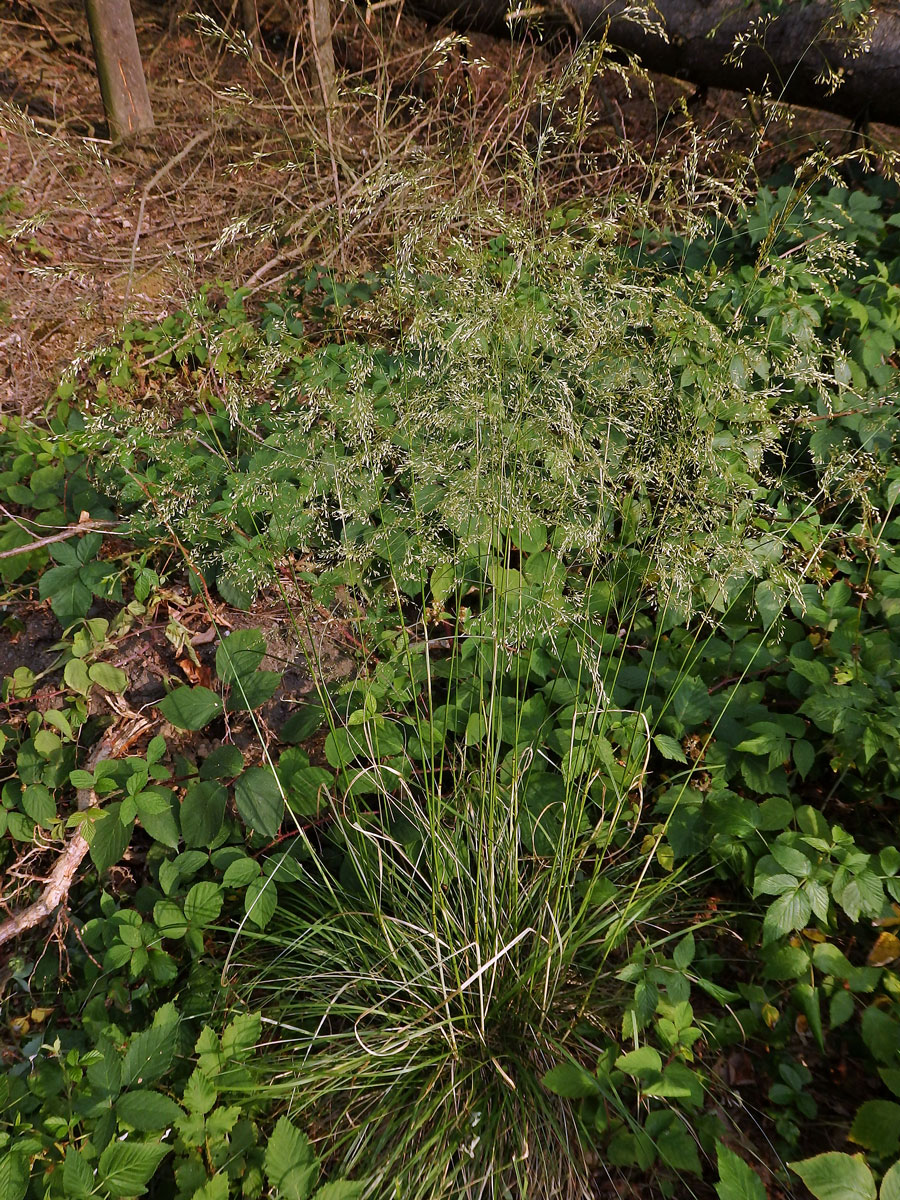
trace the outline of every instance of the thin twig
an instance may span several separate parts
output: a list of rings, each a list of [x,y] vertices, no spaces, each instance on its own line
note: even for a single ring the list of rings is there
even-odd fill
[[[22,546],[0,551],[0,560],[35,550],[45,546],[67,540],[79,532],[101,529],[110,529],[116,522],[87,521],[79,524],[70,525],[54,534],[41,538]]]
[[[89,850],[89,844],[79,826],[66,845],[46,880],[41,896],[31,905],[10,917],[0,925],[0,946],[14,939],[44,921],[65,902],[79,867]],[[138,717],[119,733],[111,729],[92,750],[84,767],[92,774],[100,760],[117,757],[133,743],[152,723],[148,718]],[[83,811],[98,804],[98,799],[92,788],[78,789],[78,810]]]

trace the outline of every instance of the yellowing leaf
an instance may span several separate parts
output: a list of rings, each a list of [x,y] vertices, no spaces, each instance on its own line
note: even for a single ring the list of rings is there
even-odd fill
[[[868,955],[867,962],[869,966],[882,967],[887,965],[900,957],[900,939],[895,934],[888,932],[881,932]]]

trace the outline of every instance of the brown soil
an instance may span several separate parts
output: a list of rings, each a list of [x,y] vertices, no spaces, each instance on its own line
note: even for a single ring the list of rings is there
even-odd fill
[[[571,50],[559,40],[518,46],[475,34],[467,48],[403,14],[403,6],[385,8],[372,23],[345,7],[335,34],[337,58],[348,88],[329,137],[300,39],[289,37],[282,9],[261,3],[266,40],[262,67],[227,49],[222,37],[164,3],[134,0],[133,6],[158,128],[144,143],[117,151],[108,141],[84,15],[80,0],[14,0],[0,19],[0,409],[30,412],[45,402],[61,372],[133,317],[151,321],[185,304],[200,285],[222,277],[261,288],[303,262],[334,261],[348,270],[374,259],[397,232],[403,207],[419,216],[462,185],[481,203],[518,200],[498,188],[509,155],[531,147],[542,117],[537,87],[556,76]],[[693,97],[689,86],[656,78],[654,98],[641,81],[629,89],[614,71],[600,71],[588,97],[598,117],[580,152],[548,165],[548,199],[601,194],[639,180],[639,156],[690,167],[696,129],[705,134],[698,164],[727,174],[735,153],[757,144],[755,113],[729,92]],[[782,122],[771,124],[756,156],[762,168],[789,149],[795,156],[823,138],[838,147],[849,136],[844,122],[804,113],[801,133]]]

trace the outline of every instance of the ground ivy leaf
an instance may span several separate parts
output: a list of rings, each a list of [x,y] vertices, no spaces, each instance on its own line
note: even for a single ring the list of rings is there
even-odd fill
[[[268,768],[254,767],[244,772],[235,783],[235,802],[241,817],[247,826],[269,838],[275,837],[279,831],[284,812],[284,800],[279,783],[272,771]]]
[[[238,680],[246,680],[259,668],[266,653],[266,641],[261,631],[256,629],[240,629],[222,639],[216,651],[216,674],[223,683],[232,684]]]
[[[209,689],[201,686],[193,687],[182,686],[169,693],[158,705],[163,716],[176,728],[194,731],[203,728],[224,711],[222,700],[218,695]]]
[[[90,680],[106,690],[116,694],[124,693],[128,685],[127,677],[124,671],[110,664],[99,662],[94,664],[89,668],[88,675]]]
[[[188,788],[181,805],[180,814],[180,823],[186,846],[208,848],[212,843],[221,829],[224,818],[227,798],[227,792],[224,787],[210,780],[197,783]]]

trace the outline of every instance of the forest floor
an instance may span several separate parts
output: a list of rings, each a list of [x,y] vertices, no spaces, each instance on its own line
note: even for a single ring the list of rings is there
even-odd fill
[[[541,87],[557,76],[564,58],[558,37],[520,47],[477,34],[466,47],[392,5],[374,26],[345,7],[334,34],[337,62],[346,79],[346,101],[327,132],[302,53],[272,8],[262,10],[267,41],[262,64],[232,51],[213,27],[160,4],[138,0],[134,8],[158,130],[142,144],[117,153],[108,144],[83,7],[77,0],[15,0],[0,21],[0,406],[26,413],[43,406],[64,369],[134,318],[152,322],[183,306],[201,285],[224,279],[262,291],[289,267],[320,261],[351,269],[371,266],[397,228],[385,217],[384,172],[402,174],[423,160],[440,161],[452,114],[455,141],[431,190],[445,196],[460,182],[450,159],[467,142],[477,161],[468,184],[488,202],[499,199],[503,164],[528,141]],[[549,187],[557,199],[627,187],[634,162],[699,153],[725,170],[735,155],[752,152],[759,172],[820,142],[840,151],[853,139],[849,122],[801,110],[794,120],[764,118],[736,94],[718,91],[695,95],[686,83],[653,77],[652,88],[606,70],[594,84],[606,119],[593,129],[591,171],[549,166]],[[386,94],[374,105],[371,96],[380,86]]]

